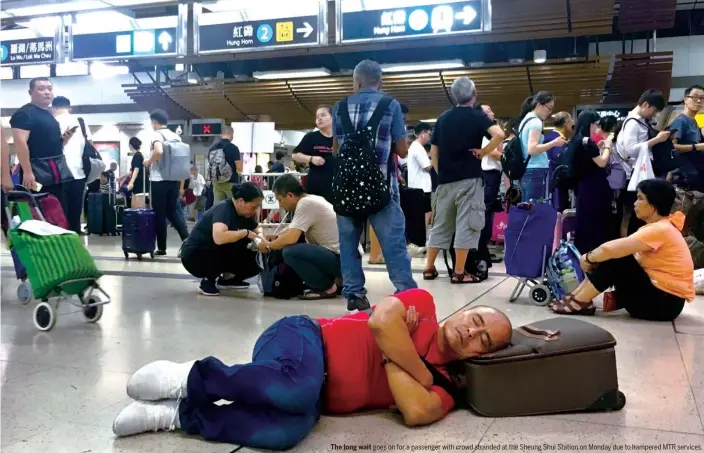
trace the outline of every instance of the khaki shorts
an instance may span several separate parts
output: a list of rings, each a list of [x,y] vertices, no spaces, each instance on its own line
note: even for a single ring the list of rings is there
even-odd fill
[[[433,210],[434,214],[427,247],[447,250],[452,247],[452,239],[454,234],[454,249],[476,249],[485,223],[484,181],[481,177],[439,185],[435,193]]]

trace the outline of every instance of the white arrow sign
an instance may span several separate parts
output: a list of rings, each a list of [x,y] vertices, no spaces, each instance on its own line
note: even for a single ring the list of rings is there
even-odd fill
[[[305,39],[307,38],[313,33],[314,29],[308,22],[304,22],[303,26],[304,27],[296,29],[297,33],[301,33],[305,36],[302,37]]]
[[[457,20],[463,20],[463,25],[468,25],[472,23],[477,16],[477,12],[471,7],[465,6],[462,12],[456,14],[455,16]]]
[[[163,51],[167,51],[169,48],[169,46],[172,42],[173,41],[171,36],[168,32],[164,31],[158,36],[158,41],[162,47]]]

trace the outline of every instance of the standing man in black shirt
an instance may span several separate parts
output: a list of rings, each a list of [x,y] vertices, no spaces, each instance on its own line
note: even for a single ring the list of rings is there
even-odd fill
[[[211,165],[211,159],[213,155],[212,151],[218,149],[222,149],[225,156],[225,160],[232,170],[232,175],[228,181],[212,181],[212,185],[214,197],[214,204],[230,198],[233,186],[239,183],[239,176],[243,170],[243,164],[239,148],[232,142],[234,135],[234,129],[229,126],[224,126],[222,132],[220,141],[211,148],[209,158],[209,165]]]
[[[318,130],[305,135],[293,152],[292,158],[296,163],[309,165],[309,169],[306,184],[306,193],[323,197],[332,204],[332,181],[334,170],[335,157],[333,153],[332,120],[331,107],[327,105],[320,105],[316,112],[316,125]]]
[[[55,118],[50,109],[54,96],[52,82],[47,78],[42,77],[32,79],[29,84],[29,93],[31,97],[31,102],[23,106],[13,114],[10,120],[15,149],[21,168],[20,176],[23,184],[26,188],[40,192],[53,194],[60,202],[64,211],[67,212],[66,199],[64,192],[64,183],[73,179],[63,153],[63,146],[75,133],[78,127],[71,128],[62,136],[59,123]]]
[[[475,84],[468,77],[461,77],[452,84],[451,92],[457,104],[456,107],[443,113],[437,122],[435,132],[432,137],[431,157],[433,165],[438,175],[438,183],[435,215],[428,243],[428,255],[426,268],[423,273],[424,279],[432,280],[438,277],[435,262],[440,248],[446,250],[451,249],[453,234],[456,256],[455,267],[451,281],[454,284],[478,283],[482,278],[464,271],[469,250],[478,248],[481,233],[485,225],[484,185],[481,164],[481,159],[497,148],[504,138],[504,133],[500,127],[492,122],[484,113],[473,108],[477,94]],[[487,146],[482,147],[482,140],[488,133],[492,138]]]

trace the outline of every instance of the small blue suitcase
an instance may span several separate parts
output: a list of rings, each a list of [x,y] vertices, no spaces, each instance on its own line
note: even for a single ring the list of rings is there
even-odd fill
[[[136,254],[139,260],[145,254],[149,254],[153,259],[156,246],[156,219],[154,211],[150,209],[124,209],[122,232],[122,247],[126,259],[128,259],[130,253]]]

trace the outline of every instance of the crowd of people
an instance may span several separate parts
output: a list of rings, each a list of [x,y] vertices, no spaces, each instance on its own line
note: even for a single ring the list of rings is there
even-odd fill
[[[704,191],[704,140],[694,118],[704,104],[704,88],[695,85],[685,92],[685,111],[665,131],[657,132],[650,123],[667,104],[659,90],[647,90],[623,122],[587,109],[574,118],[567,112],[554,113],[556,98],[544,91],[526,99],[517,118],[500,125],[469,77],[456,78],[450,89],[456,105],[441,115],[434,126],[418,123],[410,147],[405,122],[406,108],[382,91],[382,69],[378,63],[365,59],[354,68],[354,94],[333,106],[321,105],[316,112],[316,131],[307,134],[292,154],[293,163],[310,167],[305,181],[286,173],[283,153],[278,152],[268,171],[275,176],[241,182],[242,158],[233,141],[233,128],[227,127],[209,153],[207,180],[193,167],[188,181],[165,180],[157,164],[163,156],[165,143],[181,139],[167,127],[169,117],[159,109],[149,114],[154,133],[149,142],[149,159],[143,155],[143,142],[135,137],[129,141],[133,154],[130,171],[116,181],[114,167],[100,175],[100,189],[110,192],[124,183],[132,207],[145,207],[147,198],[156,215],[157,255],[166,255],[167,219],[183,241],[179,253],[184,269],[201,280],[199,292],[214,297],[224,288],[247,288],[249,279],[263,272],[257,257],[280,252],[284,263],[306,284],[301,299],[318,300],[344,296],[349,314],[332,320],[291,315],[267,328],[255,345],[251,363],[227,366],[214,357],[178,364],[159,360],[142,368],[129,381],[126,392],[136,401],[119,414],[112,428],[118,436],[177,429],[212,440],[270,449],[285,449],[297,444],[310,432],[322,413],[344,414],[366,409],[399,409],[407,426],[426,425],[441,419],[462,400],[461,384],[453,372],[453,363],[504,348],[511,340],[512,326],[505,314],[489,307],[461,310],[439,326],[432,295],[418,288],[411,270],[411,253],[427,253],[423,279],[434,280],[440,276],[435,264],[440,251],[453,251],[452,284],[475,284],[487,279],[494,257],[488,252],[494,213],[512,204],[550,203],[558,210],[577,208],[575,242],[586,277],[576,290],[549,306],[555,314],[595,314],[594,298],[613,287],[604,297],[603,312],[625,309],[632,317],[669,322],[680,314],[686,301],[694,301],[693,260],[682,233],[686,215],[674,209],[678,187],[691,191]],[[60,201],[74,231],[80,231],[80,216],[87,175],[82,151],[91,134],[70,112],[70,100],[54,96],[51,81],[39,78],[30,81],[31,102],[14,113],[11,123],[22,183],[31,190],[53,193]],[[360,240],[370,223],[396,293],[373,307],[368,300]],[[272,190],[282,210],[292,215],[292,221],[278,234],[267,236],[259,219],[265,188]],[[505,148],[519,143],[525,173],[514,182],[504,176]],[[189,234],[180,199],[189,188],[195,224]],[[338,168],[366,168],[349,184]],[[662,145],[672,144],[668,167],[662,167]],[[205,193],[208,182],[214,199],[212,208],[205,210]],[[7,166],[3,164],[2,187],[12,187]],[[653,177],[641,175],[652,160]],[[9,154],[3,137],[3,159]],[[232,404],[214,405],[220,399]]]

